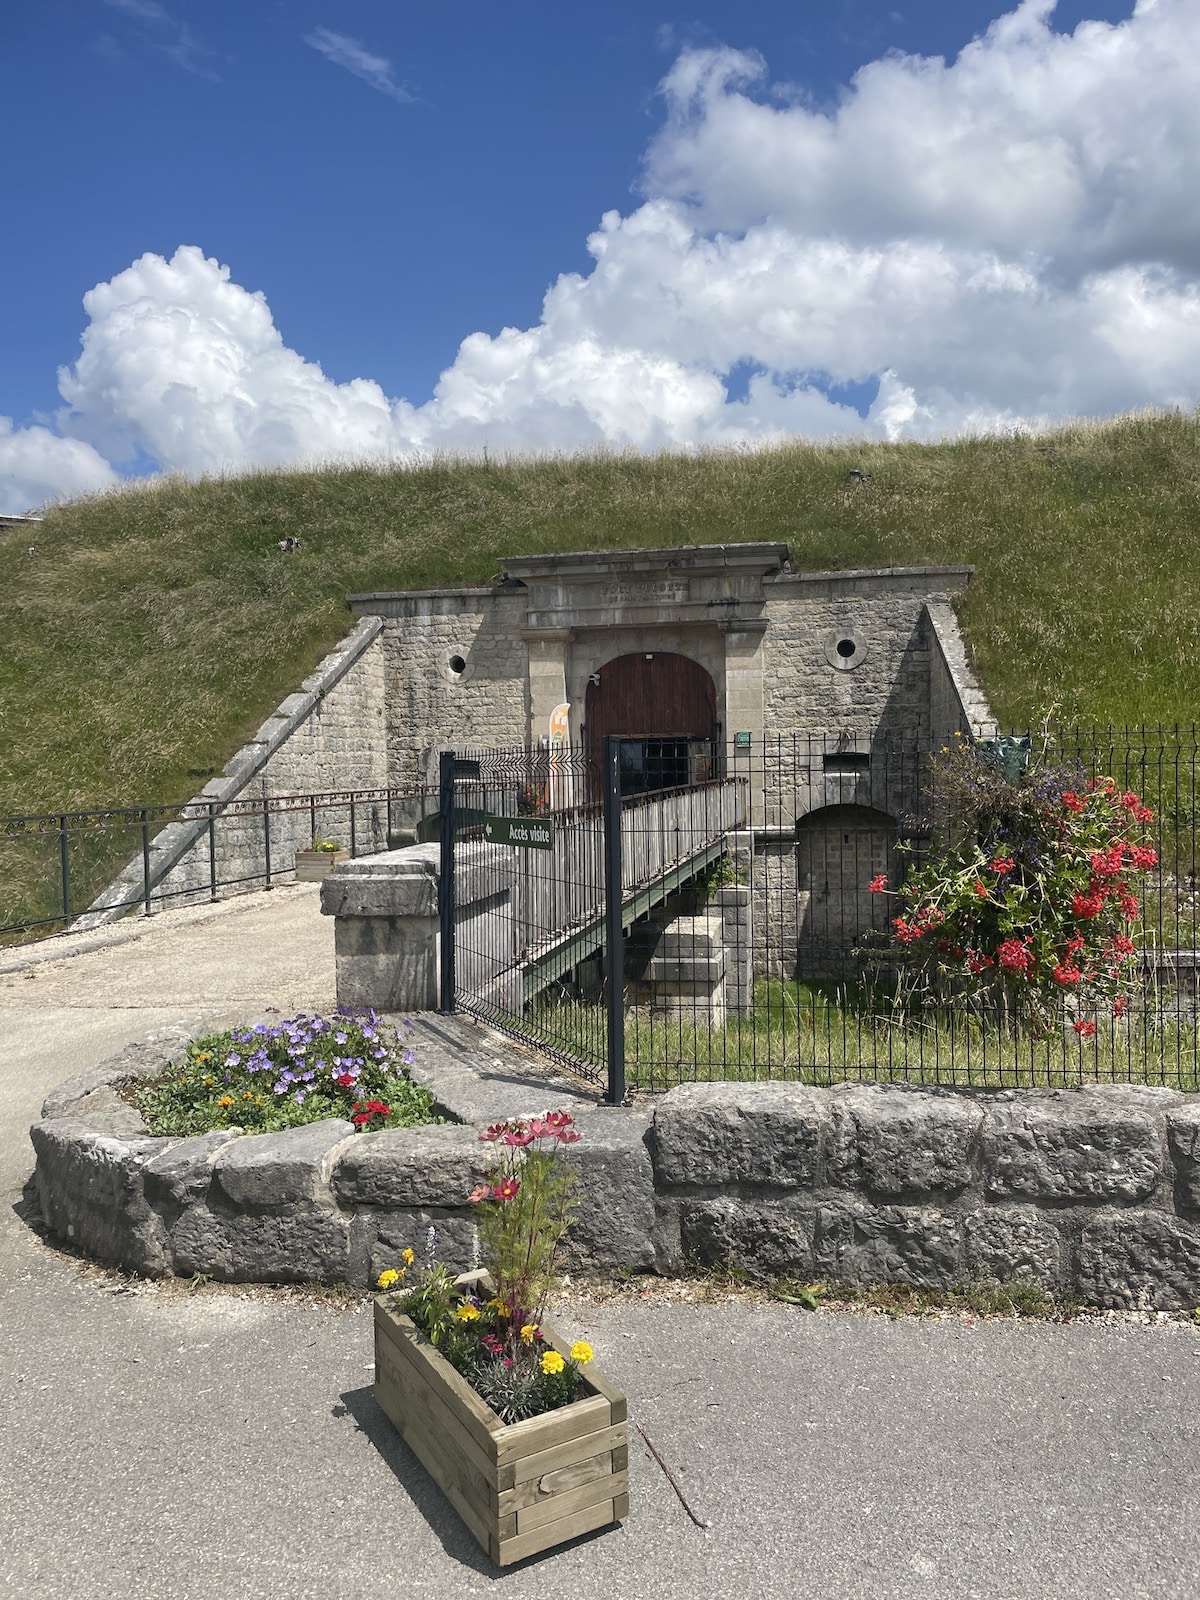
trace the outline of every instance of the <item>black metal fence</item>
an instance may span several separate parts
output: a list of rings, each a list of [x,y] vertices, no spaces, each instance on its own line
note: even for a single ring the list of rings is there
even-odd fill
[[[790,1077],[812,1082],[877,1079],[998,1086],[1113,1081],[1200,1087],[1196,1038],[1200,900],[1196,863],[1197,739],[1194,729],[1056,731],[1043,759],[1086,780],[1110,777],[1152,806],[1159,866],[1141,880],[1136,935],[1139,957],[1128,1015],[1080,1032],[1066,998],[1056,1023],[1036,1030],[1019,1030],[959,1003],[915,1009],[896,987],[898,952],[888,930],[895,903],[869,888],[873,880],[896,888],[924,856],[944,803],[934,757],[954,738],[778,735],[710,753],[699,781],[637,792],[621,775],[646,764],[622,759],[621,740],[601,752],[491,751],[459,756],[443,770],[443,866],[455,885],[445,902],[443,1005],[466,1008],[607,1082],[610,1099],[690,1080]]]
[[[39,935],[139,908],[147,912],[190,901],[210,900],[294,879],[296,852],[321,839],[333,841],[354,856],[385,849],[391,844],[437,838],[437,790],[371,789],[187,802],[177,805],[140,805],[0,818],[0,935],[8,940]]]

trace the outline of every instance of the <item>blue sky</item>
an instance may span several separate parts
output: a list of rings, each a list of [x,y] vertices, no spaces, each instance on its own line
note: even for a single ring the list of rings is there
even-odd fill
[[[7,245],[0,255],[0,511],[164,468],[195,472],[360,455],[405,457],[437,450],[691,447],[794,434],[929,435],[1200,399],[1198,49],[1197,0],[1026,0],[1015,12],[978,0],[663,6],[423,6],[392,0],[17,0],[0,10],[7,135]]]

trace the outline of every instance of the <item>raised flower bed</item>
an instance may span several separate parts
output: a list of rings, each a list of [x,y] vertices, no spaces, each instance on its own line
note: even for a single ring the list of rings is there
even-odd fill
[[[378,1403],[490,1558],[501,1567],[621,1520],[628,1512],[627,1406],[623,1394],[592,1370],[581,1376],[585,1395],[567,1406],[506,1425],[453,1366],[428,1341],[409,1318],[390,1308],[384,1295],[375,1305],[375,1395]],[[569,1348],[543,1326],[545,1344],[569,1360]]]

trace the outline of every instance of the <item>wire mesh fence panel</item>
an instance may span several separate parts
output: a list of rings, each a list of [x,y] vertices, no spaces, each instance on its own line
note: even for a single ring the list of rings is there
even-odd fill
[[[460,781],[463,820],[456,855],[472,887],[459,924],[468,952],[459,988],[465,1005],[599,1076],[615,1045],[606,1035],[605,986],[620,963],[625,1080],[632,1089],[657,1090],[686,1080],[792,1078],[821,1083],[852,1079],[1000,1086],[1127,1082],[1196,1088],[1200,950],[1197,933],[1195,730],[1059,730],[1031,744],[1027,738],[971,744],[963,780],[950,772],[960,736],[787,735],[734,743],[727,751],[682,749],[683,741],[623,740],[619,758],[622,949],[614,956],[604,939],[603,822],[596,800],[597,752],[570,752],[570,782],[553,787],[546,752],[478,753],[476,778]],[[1092,992],[1071,978],[1071,948],[1043,950],[1036,1006],[1014,1006],[1014,983],[963,981],[976,969],[1001,977],[1002,952],[1034,947],[1035,906],[1047,907],[1050,881],[1037,849],[1052,849],[1064,795],[1108,794],[1150,814],[1136,847],[1152,866],[1117,884],[1129,905],[1110,943],[1112,970]],[[988,950],[958,949],[933,924],[908,927],[906,890],[945,850],[977,762],[1018,784],[1025,820],[992,815],[982,891],[999,910],[1000,928]],[[483,832],[483,815],[542,817],[554,841],[542,847]],[[1058,915],[1061,935],[1092,932],[1085,894],[1079,916]],[[1048,846],[1018,835],[1031,815],[1050,829]]]
[[[454,1004],[562,1059],[591,1079],[601,1075],[607,1053],[603,1004],[604,887],[602,810],[594,797],[594,774],[582,749],[488,750],[456,752],[447,794],[449,838],[452,842]]]

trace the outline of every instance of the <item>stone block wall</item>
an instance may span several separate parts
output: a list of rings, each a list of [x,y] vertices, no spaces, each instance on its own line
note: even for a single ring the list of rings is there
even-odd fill
[[[927,602],[940,600],[949,611],[947,584],[965,585],[969,568],[924,573],[920,570],[781,575],[764,580],[769,628],[764,641],[764,725],[768,730],[816,729],[871,736],[891,730],[928,736],[932,728],[930,689],[931,631],[926,614]]]
[[[890,1085],[846,1085],[824,1091],[785,1083],[740,1086],[686,1085],[666,1095],[656,1109],[654,1135],[659,1264],[666,1269],[732,1263],[752,1272],[852,1284],[899,1282],[944,1289],[977,1278],[1026,1280],[1093,1305],[1189,1309],[1200,1303],[1200,1100],[1171,1091],[1117,1085],[1054,1092],[1008,1091],[973,1096]]]
[[[1200,1304],[1200,1096],[1128,1086],[967,1094],[897,1085],[846,1084],[830,1089],[770,1083],[680,1085],[647,1109],[598,1108],[567,1095],[583,1137],[571,1150],[583,1192],[567,1260],[578,1270],[675,1273],[730,1264],[751,1274],[860,1285],[895,1282],[944,1289],[978,1279],[1026,1281],[1091,1305],[1190,1310]],[[154,1139],[112,1084],[159,1071],[187,1034],[177,1030],[128,1050],[55,1090],[32,1131],[41,1209],[48,1229],[104,1261],[144,1274],[197,1273],[234,1281],[326,1281],[366,1287],[408,1247],[420,1250],[433,1227],[441,1260],[464,1269],[478,1264],[469,1194],[485,1160],[476,1124],[545,1109],[546,1086],[505,1075],[484,1108],[466,1061],[427,1081],[452,1120],[441,1126],[358,1135],[339,1119],[271,1135]]]
[[[382,620],[383,667],[386,691],[388,772],[393,786],[404,788],[438,784],[438,753],[443,749],[523,747],[528,738],[528,697],[526,648],[520,635],[526,618],[523,592],[499,588],[425,593],[349,596],[352,607]]]
[[[388,779],[383,625],[378,618],[364,618],[228,763],[222,776],[206,785],[181,811],[182,819],[158,830],[150,846],[151,903],[158,907],[209,898],[211,877],[208,819],[210,805],[275,796],[386,788]],[[262,815],[217,815],[213,831],[217,876],[227,884],[244,878],[247,888],[261,887],[269,847],[273,879],[291,877],[296,850],[311,844],[314,818],[309,809],[281,807],[271,813],[268,841]],[[123,914],[122,905],[141,898],[145,879],[141,850],[75,924],[76,929],[98,926]],[[354,821],[357,853],[387,849],[389,808],[383,800],[356,806]],[[316,832],[349,846],[350,818],[345,805],[315,811]]]

